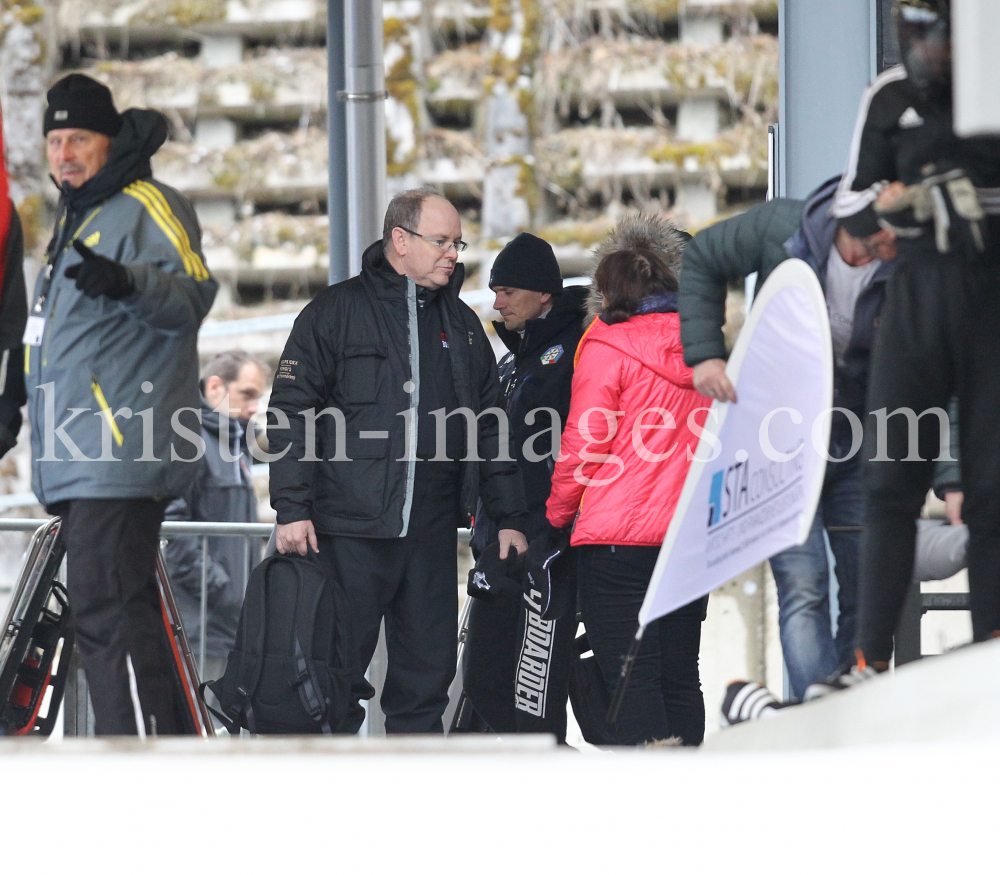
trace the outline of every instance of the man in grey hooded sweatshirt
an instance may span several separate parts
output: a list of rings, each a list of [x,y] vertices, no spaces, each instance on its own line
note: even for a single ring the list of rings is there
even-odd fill
[[[158,533],[168,499],[183,493],[197,473],[198,385],[197,330],[212,303],[218,285],[206,269],[200,248],[200,230],[192,207],[178,192],[152,179],[150,159],[167,137],[167,121],[157,111],[133,109],[117,113],[109,89],[87,76],[71,73],[50,88],[43,126],[50,172],[61,193],[58,218],[37,283],[25,338],[25,370],[32,435],[32,486],[41,504],[61,518],[68,560],[68,589],[79,651],[87,675],[98,735],[167,734],[180,732],[179,703],[173,688],[155,578]]]

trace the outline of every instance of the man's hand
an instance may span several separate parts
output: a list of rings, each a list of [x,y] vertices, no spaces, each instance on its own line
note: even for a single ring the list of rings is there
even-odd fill
[[[695,389],[704,396],[721,401],[736,402],[737,396],[734,387],[725,372],[726,362],[720,358],[704,360],[693,368],[693,380]]]
[[[963,491],[950,491],[945,494],[944,499],[946,515],[948,520],[951,525],[958,525],[962,524],[962,507],[964,496]]]
[[[297,553],[303,556],[307,554],[310,547],[318,554],[318,544],[315,529],[311,520],[303,520],[285,524],[278,524],[276,528],[276,547],[279,553]]]
[[[501,529],[498,536],[499,546],[499,559],[504,560],[507,558],[509,551],[512,546],[516,549],[517,553],[522,554],[526,553],[528,546],[526,539],[522,532],[512,529]]]
[[[78,239],[73,241],[73,245],[84,261],[66,269],[65,276],[76,281],[76,287],[90,298],[95,299],[102,295],[116,301],[127,297],[134,293],[132,277],[124,265],[95,253]]]
[[[892,211],[893,207],[900,198],[905,194],[907,186],[903,183],[899,181],[893,181],[884,186],[877,196],[875,203],[876,210],[880,212]]]

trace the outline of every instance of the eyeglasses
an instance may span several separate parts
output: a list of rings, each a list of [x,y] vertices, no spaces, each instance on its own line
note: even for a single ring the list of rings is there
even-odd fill
[[[462,240],[449,240],[442,238],[432,238],[419,233],[403,226],[397,226],[411,235],[419,237],[435,246],[442,251],[446,252],[453,247],[459,252],[464,252],[468,247],[468,243]]]

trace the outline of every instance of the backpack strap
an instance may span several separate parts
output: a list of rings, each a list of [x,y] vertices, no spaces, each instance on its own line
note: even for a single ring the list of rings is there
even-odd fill
[[[310,717],[320,725],[324,734],[333,734],[329,722],[329,703],[322,693],[323,687],[318,681],[311,659],[307,659],[302,645],[304,641],[311,651],[314,632],[314,623],[326,584],[318,562],[310,556],[295,563],[299,581],[299,599],[296,610],[294,651],[296,674],[292,685],[297,688],[303,706]],[[321,572],[318,577],[304,574],[303,562],[308,562]]]
[[[230,734],[238,736],[240,733],[240,725],[236,722],[232,721],[226,716],[211,706],[205,698],[205,690],[211,683],[207,681],[200,684],[198,690],[200,696],[208,711],[219,720]]]
[[[244,646],[236,675],[237,701],[227,709],[233,722],[238,726],[242,723],[252,733],[256,733],[256,725],[251,700],[258,686],[263,666],[263,649],[265,641],[265,595],[269,577],[268,573],[274,562],[286,560],[280,553],[265,559],[253,572],[261,574],[259,585],[248,585],[242,610],[243,638]]]

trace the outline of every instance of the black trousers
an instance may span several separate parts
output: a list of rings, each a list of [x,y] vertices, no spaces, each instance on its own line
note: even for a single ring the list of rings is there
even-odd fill
[[[62,531],[67,549],[67,584],[77,644],[88,681],[98,735],[137,735],[137,715],[130,689],[129,660],[131,664],[146,733],[163,735],[180,733],[179,696],[175,683],[156,584],[155,567],[159,530],[166,502],[152,499],[83,499],[67,501],[53,508],[63,519]]]
[[[633,745],[676,737],[685,745],[698,746],[704,738],[705,708],[700,682],[699,659],[701,624],[707,614],[707,595],[651,623],[645,631],[615,727],[618,744]],[[590,642],[610,696],[615,692],[622,664],[637,631],[639,611],[659,553],[659,547],[587,545],[578,548],[578,573],[580,606]]]
[[[463,657],[463,688],[470,702],[492,731],[498,733],[551,733],[561,743],[565,742],[569,683],[577,626],[575,608],[557,620],[542,620],[535,606],[521,596],[513,599],[492,603],[474,599],[470,609],[468,634]]]
[[[318,534],[319,558],[327,573],[339,579],[350,602],[353,637],[357,651],[353,691],[359,700],[372,697],[372,688],[363,676],[376,649],[381,622],[385,619],[388,666],[381,702],[388,734],[443,733],[442,717],[448,703],[448,688],[455,674],[457,647],[457,542],[458,478],[453,465],[424,462],[418,464],[409,528],[404,538],[376,539]],[[364,710],[358,702],[339,728],[340,732],[356,733],[364,720]]]
[[[1000,265],[992,261],[970,262],[956,256],[943,256],[901,242],[898,268],[889,285],[872,361],[868,403],[869,411],[909,408],[918,415],[934,407],[946,410],[952,393],[959,393],[960,458],[964,493],[963,517],[969,528],[968,567],[974,639],[983,641],[1000,628],[1000,360],[995,328],[1000,322]],[[916,446],[910,446],[908,421],[902,413],[888,418],[880,440],[877,418],[870,413],[865,424],[863,482],[867,504],[861,551],[857,644],[869,662],[890,659],[893,639],[912,574],[918,514],[931,484],[934,461],[940,450],[940,422],[934,414],[923,414],[916,429]]]

